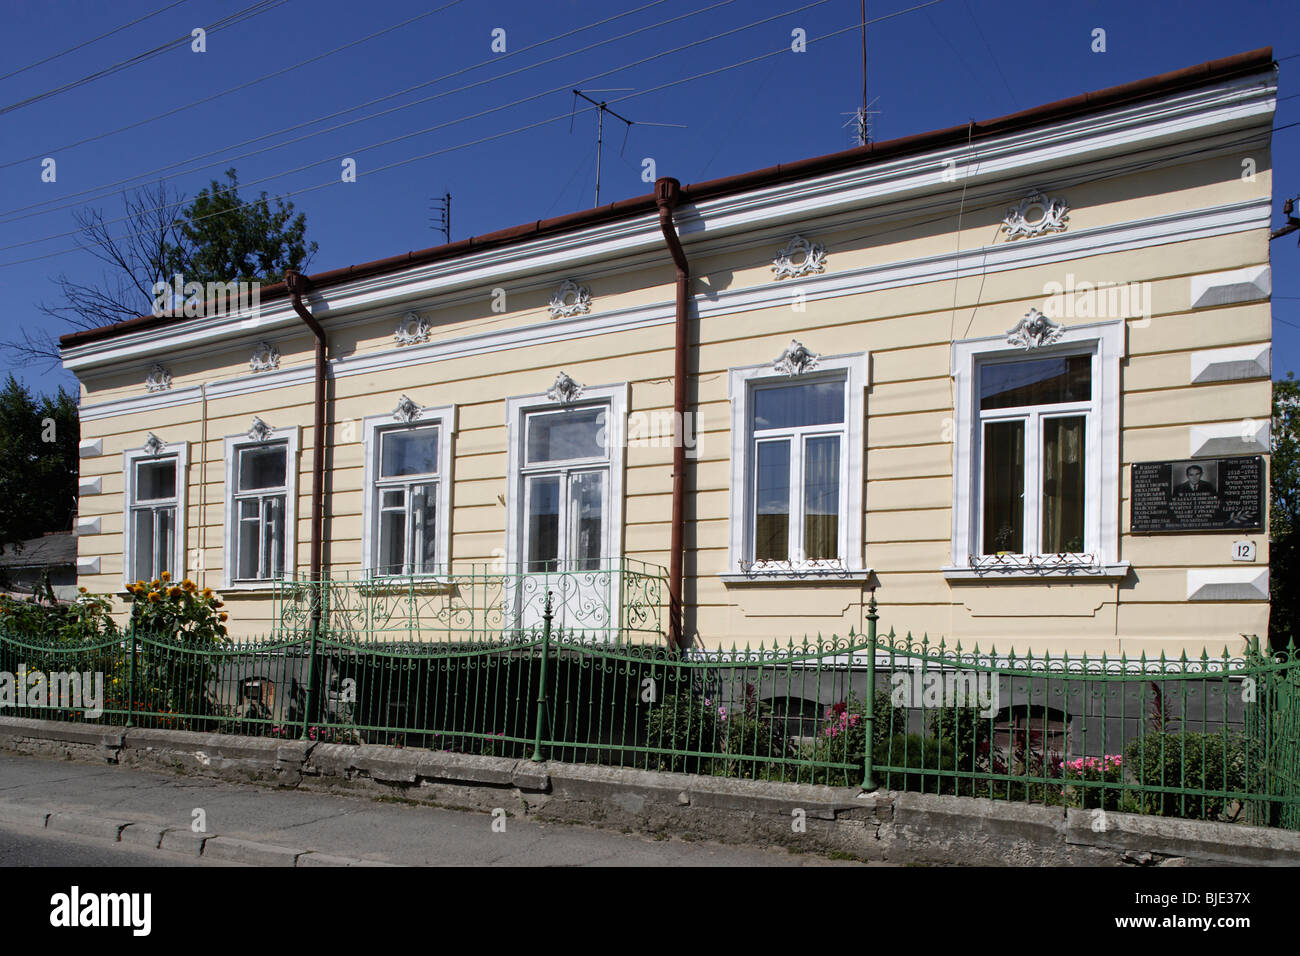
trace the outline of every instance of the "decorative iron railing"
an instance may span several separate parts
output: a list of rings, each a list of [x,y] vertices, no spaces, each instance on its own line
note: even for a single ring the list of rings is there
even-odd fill
[[[223,640],[201,644],[181,636],[136,631],[78,640],[17,634],[0,619],[0,673],[22,675],[12,700],[0,696],[0,715],[414,747],[748,778],[972,796],[1060,807],[1164,815],[1300,829],[1300,656],[1294,646],[1271,650],[1252,640],[1242,653],[1192,658],[1021,655],[877,633],[874,601],[866,633],[782,645],[672,652],[658,642],[605,641],[605,632],[558,626],[560,608],[544,601],[537,627],[448,630],[477,640],[437,640],[360,627],[287,631],[274,640]],[[68,702],[53,691],[71,673],[103,688],[89,700]],[[359,616],[365,602],[341,608]]]
[[[314,580],[306,576],[274,583],[274,633],[279,637],[306,634],[311,629],[315,610],[319,606],[320,632],[347,641],[424,639],[481,642],[503,640],[541,627],[548,594],[552,603],[554,627],[563,632],[581,632],[592,639],[648,641],[665,634],[666,569],[633,559],[622,558],[597,562],[576,569],[548,570],[498,564],[458,564],[447,570],[418,575],[378,576],[349,571]]]

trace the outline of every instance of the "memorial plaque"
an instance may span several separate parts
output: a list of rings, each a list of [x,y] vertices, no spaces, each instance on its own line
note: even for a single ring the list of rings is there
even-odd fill
[[[1262,530],[1264,515],[1265,471],[1261,455],[1239,457],[1161,462],[1137,462],[1132,465],[1132,483],[1130,503],[1131,532],[1142,533],[1231,530]]]

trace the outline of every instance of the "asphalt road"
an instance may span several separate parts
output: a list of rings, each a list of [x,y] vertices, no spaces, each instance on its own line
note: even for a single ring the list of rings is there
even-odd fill
[[[537,821],[517,815],[520,807],[501,807],[495,813],[471,812],[303,791],[268,789],[193,776],[171,776],[124,768],[0,754],[0,865],[46,865],[109,866],[206,864],[210,844],[179,858],[162,850],[111,843],[114,823],[132,829],[137,836],[162,829],[196,844],[202,837],[282,847],[291,866],[295,853],[325,854],[373,863],[422,866],[741,866],[745,867],[859,865],[851,861],[832,860],[819,853],[731,846]],[[76,836],[57,831],[54,817],[43,832],[21,817],[44,814],[73,814],[84,826]],[[105,827],[84,827],[87,816],[103,822]]]

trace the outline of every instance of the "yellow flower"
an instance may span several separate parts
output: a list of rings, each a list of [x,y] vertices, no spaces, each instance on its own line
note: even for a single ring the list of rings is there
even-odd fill
[[[214,608],[219,608],[223,606],[223,602],[219,600],[213,601],[211,606]]]
[[[88,593],[88,589],[86,587],[82,586],[78,587],[78,591],[83,594]]]
[[[185,592],[179,587],[173,586],[168,588],[166,592],[168,597],[174,599],[178,598]]]
[[[209,599],[213,598],[214,594],[213,590],[209,587],[205,587],[201,592],[202,598]]]
[[[135,582],[135,587],[142,590],[146,588],[146,582],[142,579]]]
[[[218,619],[223,622],[228,621],[228,613],[224,612],[218,613]]]
[[[161,594],[157,591],[150,591],[148,595],[148,600],[155,603],[161,600]]]
[[[170,572],[165,571],[160,574],[161,581],[165,582],[170,581],[171,577]]]
[[[188,592],[193,592],[197,590],[197,583],[188,578],[187,578],[182,581],[181,586],[183,588]]]

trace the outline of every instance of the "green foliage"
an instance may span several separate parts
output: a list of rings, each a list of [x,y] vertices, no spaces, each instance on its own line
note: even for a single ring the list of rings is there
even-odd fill
[[[813,782],[836,786],[853,786],[861,783],[865,770],[866,746],[866,725],[864,704],[856,695],[850,694],[846,700],[827,707],[823,716],[823,722],[813,743],[804,747],[800,755],[804,759],[820,763],[849,764],[853,769],[819,766],[813,770]],[[872,745],[874,752],[888,752],[887,741],[906,724],[906,709],[892,708],[889,693],[877,690],[874,700]]]
[[[955,756],[951,741],[914,734],[900,733],[877,743],[874,753],[874,761],[878,766],[899,767],[906,769],[877,773],[884,789],[947,794],[953,793],[957,782],[951,774],[957,769]],[[906,770],[918,771],[909,774]]]
[[[170,274],[182,274],[187,282],[281,281],[287,269],[300,270],[315,256],[318,244],[305,242],[306,222],[304,213],[294,214],[294,206],[277,198],[272,205],[265,190],[254,201],[239,198],[236,169],[226,170],[227,183],[213,179],[184,211],[184,221],[179,230],[182,241],[170,248],[167,260]]]
[[[1149,732],[1128,745],[1123,756],[1129,780],[1142,786],[1250,792],[1260,792],[1262,755],[1259,744],[1238,733]],[[1227,798],[1211,796],[1184,796],[1174,793],[1146,791],[1126,794],[1122,809],[1141,813],[1219,820],[1229,808]]]
[[[1270,643],[1274,648],[1282,648],[1300,635],[1300,593],[1293,582],[1300,576],[1300,382],[1289,372],[1286,379],[1273,381],[1272,442],[1270,485],[1270,572],[1271,590]]]
[[[17,542],[50,532],[71,531],[76,510],[79,430],[76,399],[61,387],[55,395],[36,398],[11,375],[0,395],[0,550],[11,548]]]
[[[116,638],[120,632],[110,615],[111,602],[106,596],[90,595],[82,587],[80,597],[68,604],[59,604],[47,594],[40,594],[22,600],[0,595],[0,630],[35,643],[62,644],[76,644],[92,642],[101,638]]]
[[[957,769],[964,771],[976,769],[986,769],[989,765],[992,734],[992,720],[981,716],[978,708],[949,706],[934,710],[930,713],[929,729],[932,736],[945,741],[945,749],[953,752]]]
[[[654,748],[673,751],[659,758],[658,769],[666,771],[765,778],[768,769],[786,757],[790,749],[788,741],[772,719],[769,705],[759,700],[756,688],[746,684],[742,699],[729,705],[711,695],[684,693],[666,695],[659,704],[651,708],[647,724],[648,744]]]

